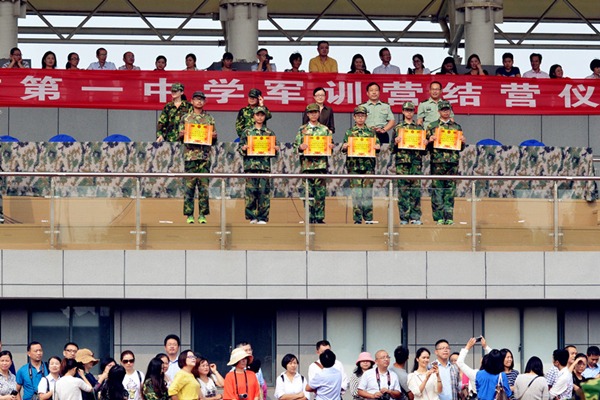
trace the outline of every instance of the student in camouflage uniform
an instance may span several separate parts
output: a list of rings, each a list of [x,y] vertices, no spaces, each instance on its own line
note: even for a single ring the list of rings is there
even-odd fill
[[[182,97],[184,90],[184,85],[180,83],[174,83],[171,88],[172,101],[166,104],[158,120],[157,127],[157,142],[167,141],[168,142],[175,142],[179,141],[179,123],[182,116],[192,111],[192,106],[189,101],[182,99]]]
[[[248,96],[248,105],[245,107],[239,110],[238,115],[236,121],[236,131],[240,139],[244,129],[253,127],[255,123],[253,116],[253,112],[255,108],[259,106],[265,108],[265,121],[264,125],[266,128],[266,121],[272,117],[271,113],[265,105],[264,107],[264,101],[262,96],[262,92],[258,89],[250,89]]]
[[[198,223],[203,224],[207,223],[205,216],[209,214],[209,203],[208,182],[207,178],[191,178],[185,180],[185,186],[183,214],[187,216],[187,223],[190,224],[194,222],[194,200],[196,188],[198,188],[198,204],[199,212]],[[193,94],[192,102],[192,111],[182,117],[179,126],[179,140],[183,141],[186,123],[194,124],[213,125],[212,140],[212,145],[216,144],[217,135],[214,118],[210,115],[204,112],[203,108],[206,102],[206,97],[203,92],[198,91]],[[211,165],[211,146],[190,144],[184,144],[184,151],[185,173],[209,173]]]
[[[427,132],[427,137],[431,154],[431,175],[457,175],[458,171],[460,155],[459,151],[439,149],[433,148],[433,143],[435,139],[435,128],[462,131],[461,126],[450,119],[451,111],[450,103],[445,100],[439,100],[438,105],[439,119],[428,125]],[[439,225],[454,225],[453,216],[454,204],[454,200],[456,189],[456,182],[451,180],[433,180],[431,200],[434,221]],[[464,149],[465,139],[462,135],[462,143],[461,150]]]
[[[418,175],[422,173],[422,156],[424,152],[419,150],[399,149],[400,138],[399,133],[401,129],[423,130],[423,127],[412,121],[415,111],[415,105],[411,102],[405,102],[403,105],[403,121],[394,127],[392,141],[393,144],[392,151],[396,156],[396,173],[399,175]],[[407,225],[410,219],[410,224],[418,225],[422,225],[421,218],[422,213],[421,208],[420,181],[416,180],[397,180],[398,188],[398,206],[400,222],[401,225]]]
[[[244,129],[241,136],[238,150],[243,157],[244,171],[247,173],[271,173],[271,157],[267,156],[247,156],[248,144],[248,136],[274,136],[274,132],[268,129],[263,125],[266,118],[266,109],[261,106],[254,108],[254,126]],[[246,181],[245,200],[245,218],[252,224],[265,224],[269,221],[271,181],[267,178],[251,178]],[[275,150],[279,152],[279,146],[275,146]]]
[[[350,186],[352,195],[353,207],[353,218],[355,224],[362,224],[363,218],[368,225],[374,223],[373,218],[373,179],[350,179]],[[365,137],[376,138],[376,143],[374,147],[378,151],[380,148],[380,142],[376,130],[365,125],[367,114],[367,109],[363,106],[359,106],[354,109],[354,118],[356,125],[347,131],[345,135],[343,144],[342,151],[347,152],[350,137]],[[376,163],[376,158],[358,157],[347,157],[346,163],[348,174],[374,174]]]
[[[312,103],[307,106],[305,111],[309,118],[309,122],[300,127],[294,143],[294,148],[300,153],[303,173],[320,174],[327,174],[328,160],[326,156],[305,156],[301,153],[308,147],[304,142],[304,136],[332,136],[331,130],[318,122],[320,113],[318,104]],[[309,193],[304,194],[313,198],[310,203],[310,223],[315,223],[324,224],[325,212],[325,199],[327,191],[326,186],[326,179],[309,179]],[[334,148],[333,142],[329,147]]]

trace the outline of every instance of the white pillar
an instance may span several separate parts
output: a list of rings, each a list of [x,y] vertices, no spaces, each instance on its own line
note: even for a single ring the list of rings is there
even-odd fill
[[[502,23],[502,14],[503,0],[491,0],[486,1],[474,0],[456,0],[456,14],[457,22],[464,24],[465,46],[465,60],[472,54],[477,54],[480,58],[482,64],[487,65],[494,65],[494,45],[495,23]]]
[[[245,60],[249,62],[256,61],[256,53],[258,49],[258,21],[267,19],[267,0],[220,0],[220,20],[225,24],[227,47],[227,51],[231,52],[234,57],[234,61],[241,61]]]
[[[17,18],[23,15],[25,5],[19,0],[0,0],[0,58],[8,58],[10,49],[18,46],[18,27]]]

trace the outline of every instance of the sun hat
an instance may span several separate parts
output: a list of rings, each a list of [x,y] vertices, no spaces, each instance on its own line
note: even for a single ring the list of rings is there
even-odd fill
[[[244,349],[240,348],[237,348],[232,351],[231,355],[230,360],[227,365],[230,366],[236,365],[238,362],[245,358],[249,358],[248,363],[248,364],[252,363],[253,359],[253,356],[248,354]]]

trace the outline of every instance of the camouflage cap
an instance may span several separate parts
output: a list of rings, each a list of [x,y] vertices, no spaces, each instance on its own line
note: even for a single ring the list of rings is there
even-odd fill
[[[264,114],[266,114],[266,108],[262,106],[259,106],[255,108],[254,107],[253,114],[257,114],[261,112]]]
[[[446,100],[440,100],[438,103],[438,110],[441,110],[447,108],[451,108],[450,102],[449,102]]]
[[[197,91],[193,93],[192,99],[198,97],[205,99],[206,97],[204,93],[205,92],[199,91]]]
[[[403,110],[415,110],[415,106],[412,102],[408,101],[404,103],[403,104],[402,106]]]
[[[354,112],[352,113],[357,114],[361,113],[363,114],[367,114],[367,110],[366,107],[362,106],[358,106],[354,108]]]
[[[316,103],[312,103],[308,105],[307,106],[305,112],[308,112],[306,113],[313,111],[320,111],[320,108],[318,104]]]
[[[250,90],[248,96],[250,97],[257,98],[261,96],[262,94],[262,92],[258,89],[255,88]]]
[[[184,91],[184,85],[181,83],[173,83],[171,87],[171,91]]]

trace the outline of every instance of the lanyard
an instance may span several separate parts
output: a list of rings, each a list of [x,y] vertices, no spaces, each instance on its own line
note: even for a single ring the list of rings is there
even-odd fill
[[[376,379],[378,384],[379,390],[381,390],[380,381],[380,376],[378,368],[376,368]],[[387,382],[388,386],[387,388],[389,389],[391,385],[391,380],[390,373],[391,372],[387,371]]]
[[[234,371],[234,375],[235,381],[236,393],[239,400],[239,395],[237,377],[237,373],[238,372]],[[245,379],[246,389],[246,393],[248,390],[248,383],[247,379],[246,370],[244,370]]]

